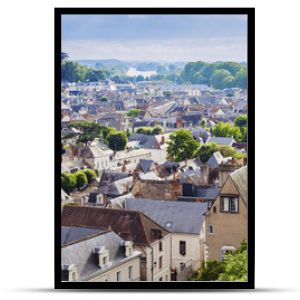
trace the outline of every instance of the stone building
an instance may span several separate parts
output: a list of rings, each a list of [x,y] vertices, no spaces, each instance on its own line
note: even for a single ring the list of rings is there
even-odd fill
[[[247,175],[247,165],[235,171],[229,175],[223,185],[219,194],[205,215],[206,239],[206,260],[222,260],[226,251],[232,251],[239,248],[240,244],[243,240],[247,240],[248,208],[248,198]]]
[[[171,233],[148,217],[141,212],[118,209],[103,208],[82,206],[65,206],[62,211],[61,220],[62,226],[66,226],[77,225],[101,229],[110,229],[115,232],[118,236],[124,240],[133,242],[134,249],[141,252],[140,276],[142,281],[169,281],[171,278]]]
[[[83,228],[71,228],[64,231],[68,234],[72,234],[75,240],[70,241],[66,244],[62,245],[61,254],[61,281],[89,281],[93,282],[110,281],[140,281],[140,252],[133,248],[133,243],[122,239],[115,233],[111,231],[99,231],[94,234],[95,229]],[[81,236],[87,233],[92,235]]]

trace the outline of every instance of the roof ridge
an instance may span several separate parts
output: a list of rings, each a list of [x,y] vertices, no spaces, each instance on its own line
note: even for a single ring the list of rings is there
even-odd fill
[[[101,231],[84,237],[77,240],[72,241],[61,246],[61,248],[63,248],[67,246],[73,245],[74,244],[79,243],[84,241],[95,237],[104,234],[111,232],[114,232],[110,229],[106,229],[105,231]],[[99,230],[101,230],[100,228]]]

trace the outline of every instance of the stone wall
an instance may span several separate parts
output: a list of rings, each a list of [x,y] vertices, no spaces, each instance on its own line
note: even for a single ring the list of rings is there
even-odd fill
[[[182,186],[179,179],[171,180],[143,180],[136,177],[133,188],[132,193],[135,197],[139,197],[143,198],[163,200],[177,200],[178,196],[182,195]]]

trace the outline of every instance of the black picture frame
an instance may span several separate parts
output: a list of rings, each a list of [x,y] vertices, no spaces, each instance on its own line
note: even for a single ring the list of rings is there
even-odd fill
[[[135,291],[164,291],[173,290],[180,291],[234,289],[254,289],[255,235],[255,150],[255,53],[255,8],[201,8],[196,7],[192,8],[55,8],[54,14],[55,18],[55,81],[55,99],[54,103],[55,117],[55,197],[54,201],[55,219],[54,233],[55,245],[54,253],[55,265],[55,289],[88,289],[120,291],[132,290]],[[105,282],[101,283],[89,282],[61,282],[61,207],[60,203],[61,185],[60,181],[61,167],[61,141],[60,136],[61,124],[60,115],[61,56],[61,16],[67,14],[170,14],[183,14],[187,15],[192,14],[230,14],[232,15],[243,14],[248,16],[248,46],[247,44],[248,54],[247,60],[248,66],[248,198],[251,199],[248,203],[248,282],[202,282],[198,281],[164,282]]]

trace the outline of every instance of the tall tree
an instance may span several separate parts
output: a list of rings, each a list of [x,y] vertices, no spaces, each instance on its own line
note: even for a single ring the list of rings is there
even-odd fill
[[[118,132],[113,133],[108,136],[108,144],[111,149],[115,151],[117,151],[124,150],[128,141],[128,139],[126,133],[122,131],[118,131]]]
[[[199,143],[195,140],[191,132],[185,129],[180,129],[170,135],[170,141],[167,142],[168,145],[167,150],[168,155],[175,161],[178,162],[187,159],[193,158],[198,147],[199,147]]]

